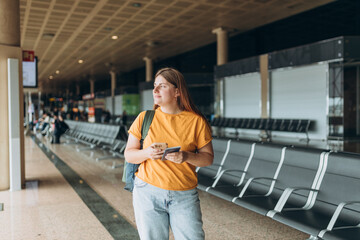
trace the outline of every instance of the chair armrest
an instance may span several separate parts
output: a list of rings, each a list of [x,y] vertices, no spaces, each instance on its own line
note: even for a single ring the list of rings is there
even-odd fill
[[[267,216],[272,217],[277,213],[282,211],[283,210],[285,205],[292,193],[302,190],[307,190],[311,193],[312,191],[313,193],[316,192],[316,194],[319,190],[311,188],[303,187],[294,187],[290,188],[286,188],[279,199],[274,209],[268,212]],[[306,209],[308,209],[312,207],[312,205],[310,206],[308,202],[301,208]]]
[[[213,163],[212,166],[220,166],[218,167],[223,166],[221,164]]]
[[[239,196],[233,198],[232,201],[233,202],[235,202],[236,199],[241,198],[243,197],[246,191],[250,185],[250,184],[256,180],[263,180],[276,181],[276,179],[267,177],[255,177],[248,179],[240,194],[239,195]],[[267,196],[269,193],[268,191],[268,193],[263,196]]]
[[[323,230],[317,235],[322,238],[326,232],[331,231],[337,228],[334,228],[334,226],[341,212],[344,207],[349,205],[360,204],[360,201],[352,201],[348,202],[343,202],[338,205],[326,229]]]
[[[239,172],[246,173],[246,172],[242,170],[230,169],[225,169],[223,170],[219,173],[211,187],[207,188],[206,192],[209,188],[215,188],[220,179],[223,175],[224,173],[229,172]]]
[[[222,165],[220,164],[214,163],[210,166],[215,166],[222,167]],[[195,173],[196,172],[200,172],[198,171],[202,168],[206,168],[204,167],[196,167]]]

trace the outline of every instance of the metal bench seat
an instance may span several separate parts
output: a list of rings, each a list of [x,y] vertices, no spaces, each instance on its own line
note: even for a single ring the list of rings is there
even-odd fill
[[[325,153],[321,150],[309,150],[307,151],[295,149],[284,148],[283,151],[281,163],[272,178],[253,178],[249,179],[239,196],[235,197],[232,201],[236,204],[256,212],[260,214],[265,215],[276,207],[276,205],[284,199],[286,194],[294,189],[298,190],[301,196],[294,194],[287,202],[287,207],[299,207],[306,206],[308,199],[312,197],[308,190],[303,190],[304,192],[299,191],[300,187],[302,189],[318,189],[318,182],[324,173],[324,159]],[[260,188],[255,184],[262,180],[265,180],[266,188]]]
[[[220,176],[224,174],[224,172],[229,172],[229,171],[225,169],[235,169],[237,168],[242,170],[246,169],[248,165],[252,158],[254,150],[255,144],[255,143],[243,141],[231,141],[229,147],[229,152],[227,155],[226,159],[218,170],[216,176],[215,176],[208,181],[204,182],[202,177],[201,176],[199,177],[201,185],[204,186],[206,191],[210,187],[215,183]]]
[[[262,137],[269,139],[271,135],[269,134],[273,131],[277,131],[299,133],[306,133],[306,141],[309,141],[309,135],[308,133],[313,124],[313,121],[306,119],[283,119],[261,118],[235,118],[217,117],[212,120],[210,124],[214,127],[218,136],[223,136],[224,132],[220,130],[226,128],[231,128],[235,129],[235,135],[237,138],[239,133],[238,130],[243,129],[260,130],[265,131],[265,137],[262,133],[261,136]]]
[[[343,227],[348,225],[350,233],[360,233],[353,227],[359,225],[360,221],[360,204],[354,204],[344,205],[344,208],[340,208],[343,203],[360,201],[360,191],[358,190],[360,185],[360,177],[359,173],[360,165],[360,159],[358,155],[345,153],[327,153],[328,158],[326,171],[320,187],[318,191],[313,191],[313,198],[311,204],[305,208],[289,209],[285,206],[280,205],[275,208],[275,214],[271,214],[273,219],[283,223],[311,235],[314,239],[318,236],[325,239],[360,239],[360,235],[357,235],[352,238],[348,238],[348,233]],[[336,209],[340,209],[339,214],[336,214]]]
[[[230,144],[231,140],[219,139],[213,139],[212,141],[214,153],[214,161],[212,165],[205,167],[197,168],[196,170],[198,177],[198,188],[204,191],[206,187],[212,184],[218,174],[221,170],[226,158],[230,148]]]
[[[235,197],[239,196],[245,186],[245,184],[251,177],[263,177],[272,178],[281,164],[281,159],[284,151],[282,147],[272,145],[262,143],[264,144],[259,144],[253,145],[254,148],[252,152],[252,156],[249,157],[249,161],[242,164],[239,160],[239,152],[236,152],[237,148],[231,149],[229,153],[233,153],[233,158],[228,159],[226,162],[227,166],[223,168],[213,185],[207,188],[207,192],[231,202]],[[264,188],[264,183],[260,183],[257,187]]]

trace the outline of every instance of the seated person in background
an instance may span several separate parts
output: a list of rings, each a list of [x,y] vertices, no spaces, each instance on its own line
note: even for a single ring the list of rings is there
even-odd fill
[[[42,120],[42,125],[40,129],[42,135],[45,136],[48,129],[49,129],[50,125],[49,126],[50,122],[50,115],[49,117],[48,113],[45,112],[43,115]]]

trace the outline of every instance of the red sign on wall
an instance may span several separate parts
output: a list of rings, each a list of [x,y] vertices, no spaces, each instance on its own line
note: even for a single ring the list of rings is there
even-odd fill
[[[93,107],[89,107],[88,110],[88,116],[94,116],[95,114],[95,108]]]
[[[32,51],[24,50],[23,53],[23,61],[28,62],[34,62],[35,58],[35,56],[34,51]]]

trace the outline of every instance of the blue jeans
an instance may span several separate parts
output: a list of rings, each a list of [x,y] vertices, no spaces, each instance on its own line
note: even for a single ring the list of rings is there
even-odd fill
[[[205,236],[202,226],[203,225],[197,189],[195,189],[184,191],[175,191],[165,190],[151,185],[135,177],[133,196],[133,203],[135,214],[136,223],[141,240],[169,240],[169,227],[171,227],[175,240],[203,240]]]

